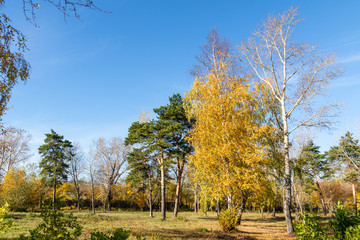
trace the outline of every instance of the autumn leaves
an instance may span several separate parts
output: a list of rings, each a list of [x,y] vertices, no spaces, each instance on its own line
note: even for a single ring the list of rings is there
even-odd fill
[[[266,124],[266,117],[264,113],[266,107],[264,89],[260,86],[252,84],[247,76],[238,72],[235,65],[235,57],[230,45],[219,37],[214,29],[208,37],[208,43],[204,46],[202,55],[207,62],[201,62],[197,69],[204,69],[195,74],[196,77],[191,90],[186,94],[185,105],[188,116],[196,118],[196,123],[191,131],[189,139],[194,148],[194,153],[190,158],[192,166],[196,169],[195,177],[201,188],[202,197],[214,200],[215,202],[227,197],[229,207],[240,207],[250,194],[260,190],[266,179],[263,169],[267,162],[266,149],[263,138],[269,136],[271,127]]]
[[[199,64],[195,66],[193,72],[195,79],[191,90],[187,93],[185,106],[189,117],[195,117],[197,123],[191,132],[190,140],[196,150],[192,158],[192,163],[196,170],[196,179],[201,183],[202,193],[218,201],[227,195],[229,208],[241,204],[248,198],[247,194],[255,194],[265,190],[260,187],[264,184],[267,163],[273,153],[278,152],[280,168],[272,171],[283,178],[284,192],[284,210],[288,233],[293,234],[291,211],[292,162],[290,158],[291,134],[300,127],[329,127],[336,104],[320,106],[316,97],[323,94],[324,89],[342,72],[333,55],[321,54],[316,48],[306,43],[294,41],[292,36],[296,25],[302,21],[296,8],[291,8],[284,13],[277,16],[269,16],[247,42],[239,45],[239,54],[235,54],[231,44],[219,37],[216,31],[211,32],[201,54],[198,58]],[[268,147],[274,148],[278,148],[268,151]]]

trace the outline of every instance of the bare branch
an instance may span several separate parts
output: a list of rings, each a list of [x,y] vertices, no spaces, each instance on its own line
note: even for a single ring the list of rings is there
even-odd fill
[[[88,8],[104,12],[106,12],[96,6],[93,0],[44,0],[55,6],[59,11],[63,13],[65,19],[66,21],[66,18],[72,15],[76,17],[78,19],[80,19],[80,15],[78,13],[78,8]],[[40,6],[40,5],[37,1],[31,0],[23,0],[23,11],[27,21],[31,22],[33,24],[38,27],[36,23],[36,11]]]

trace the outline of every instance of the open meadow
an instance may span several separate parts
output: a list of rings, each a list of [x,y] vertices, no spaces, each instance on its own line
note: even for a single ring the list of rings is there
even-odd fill
[[[237,227],[236,231],[227,234],[221,231],[220,227],[217,221],[215,213],[208,213],[207,216],[190,212],[181,212],[177,218],[168,217],[167,221],[161,221],[159,212],[154,212],[154,218],[149,218],[147,212],[109,212],[105,213],[99,212],[94,215],[86,211],[73,213],[78,218],[78,222],[83,226],[82,234],[80,239],[90,239],[90,232],[99,231],[110,233],[116,228],[122,228],[130,231],[131,235],[130,239],[136,239],[135,235],[141,235],[143,238],[150,239],[249,239],[268,240],[273,239],[296,239],[293,237],[289,237],[286,233],[286,227],[283,215],[278,214],[275,218],[265,215],[265,219],[261,219],[261,214],[257,213],[244,213],[243,220],[241,226]],[[26,234],[28,230],[34,228],[41,221],[39,213],[23,213],[17,212],[9,214],[13,221],[13,225],[6,233],[1,233],[0,238],[6,240],[15,239],[21,234]],[[170,211],[167,216],[171,216]]]

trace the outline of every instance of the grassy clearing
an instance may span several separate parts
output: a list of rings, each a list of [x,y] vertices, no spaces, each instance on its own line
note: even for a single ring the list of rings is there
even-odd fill
[[[228,234],[222,232],[217,222],[215,213],[210,213],[206,216],[189,212],[180,213],[178,218],[173,219],[169,211],[167,221],[160,221],[160,213],[154,213],[154,218],[149,218],[147,212],[113,212],[103,213],[99,212],[95,215],[85,211],[79,213],[74,212],[83,228],[83,233],[80,239],[90,239],[90,232],[98,230],[111,233],[114,228],[122,228],[130,231],[132,235],[131,239],[135,239],[135,234],[140,235],[149,239],[156,235],[161,235],[163,239],[189,239],[193,240],[198,239],[245,239],[249,240],[254,239],[264,240],[277,239],[294,239],[296,238],[287,236],[284,218],[281,214],[274,218],[269,215],[266,219],[261,219],[261,215],[257,213],[245,213],[243,217],[242,225],[238,227],[236,231]],[[26,234],[28,230],[35,227],[40,221],[39,213],[9,213],[14,221],[13,227],[8,232],[0,234],[0,239],[14,239],[21,234]]]

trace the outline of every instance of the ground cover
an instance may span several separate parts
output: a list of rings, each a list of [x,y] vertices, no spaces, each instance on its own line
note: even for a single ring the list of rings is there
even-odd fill
[[[132,235],[130,239],[135,239],[135,235],[140,235],[149,240],[156,237],[156,239],[188,239],[192,240],[199,239],[245,239],[249,240],[256,239],[260,240],[291,239],[296,239],[293,237],[289,237],[286,233],[286,227],[284,218],[282,214],[274,218],[269,215],[265,215],[265,219],[261,219],[261,214],[257,213],[244,213],[243,220],[241,226],[237,227],[237,230],[231,233],[223,233],[218,225],[215,213],[208,213],[206,217],[204,214],[196,214],[192,212],[181,212],[177,218],[170,217],[165,221],[161,221],[159,212],[154,212],[154,218],[149,218],[147,212],[138,212],[116,211],[104,213],[100,212],[94,215],[86,211],[73,212],[78,218],[79,223],[83,226],[82,234],[80,239],[90,239],[90,232],[95,231],[111,232],[116,228],[122,228],[129,231]],[[35,227],[40,221],[39,213],[9,213],[14,222],[9,231],[0,234],[0,239],[8,240],[15,239],[21,234],[26,234],[28,230]],[[169,211],[168,216],[172,216]]]

